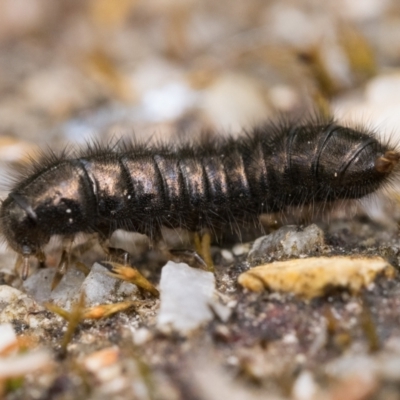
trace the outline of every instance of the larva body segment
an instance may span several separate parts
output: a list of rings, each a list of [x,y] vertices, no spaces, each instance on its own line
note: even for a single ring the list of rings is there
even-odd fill
[[[394,148],[380,142],[370,134],[328,122],[319,124],[279,125],[265,125],[238,139],[226,138],[215,143],[205,142],[177,147],[133,145],[129,148],[111,149],[90,149],[74,156],[48,160],[44,164],[36,166],[32,174],[15,186],[1,206],[1,230],[8,244],[25,258],[31,255],[40,256],[44,245],[56,234],[71,238],[78,233],[97,232],[106,239],[117,229],[143,233],[155,238],[159,233],[161,226],[180,227],[195,231],[205,228],[223,227],[227,224],[240,226],[241,222],[256,219],[261,213],[276,212],[291,206],[330,202],[340,199],[360,198],[375,191],[390,179],[399,159],[399,155]]]

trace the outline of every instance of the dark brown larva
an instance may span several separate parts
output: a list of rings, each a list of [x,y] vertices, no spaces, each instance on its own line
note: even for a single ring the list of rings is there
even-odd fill
[[[29,256],[43,257],[42,249],[53,234],[71,238],[80,233],[98,232],[100,237],[107,238],[117,229],[139,232],[156,239],[162,226],[186,228],[191,231],[198,231],[204,228],[240,226],[242,222],[256,219],[259,214],[279,211],[291,206],[332,202],[339,199],[360,198],[375,191],[392,178],[400,156],[394,147],[380,142],[371,134],[338,125],[331,121],[320,123],[264,125],[238,139],[226,138],[214,143],[202,142],[177,146],[134,145],[117,149],[93,147],[73,156],[49,157],[34,165],[28,176],[16,185],[1,206],[1,230],[8,244],[27,260]]]

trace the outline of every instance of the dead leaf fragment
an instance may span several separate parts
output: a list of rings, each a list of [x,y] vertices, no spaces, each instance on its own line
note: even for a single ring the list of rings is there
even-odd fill
[[[260,292],[266,289],[291,293],[307,298],[311,298],[324,295],[329,287],[346,288],[353,292],[358,292],[361,288],[366,286],[372,282],[376,278],[378,274],[384,274],[391,279],[395,274],[395,269],[383,259],[379,257],[366,258],[364,257],[317,257],[302,259],[297,259],[281,262],[275,262],[255,267],[240,275],[238,281],[241,285],[248,289],[256,292]]]

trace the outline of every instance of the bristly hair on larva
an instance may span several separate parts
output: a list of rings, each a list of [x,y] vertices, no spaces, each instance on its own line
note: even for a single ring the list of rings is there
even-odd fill
[[[375,192],[392,181],[399,170],[400,153],[393,144],[381,141],[371,132],[359,127],[354,128],[338,125],[335,121],[314,118],[296,122],[285,120],[258,126],[237,138],[228,137],[177,144],[149,144],[137,143],[108,146],[90,145],[83,149],[56,155],[49,153],[26,169],[1,205],[0,214],[1,232],[9,246],[22,256],[26,266],[31,255],[43,260],[43,247],[54,234],[71,240],[80,233],[97,233],[101,240],[107,240],[116,229],[146,234],[155,241],[160,237],[161,227],[182,228],[195,232],[203,230],[240,230],[242,225],[249,222],[257,223],[260,214],[285,211],[290,207],[308,206],[317,209],[339,200],[358,199]]]

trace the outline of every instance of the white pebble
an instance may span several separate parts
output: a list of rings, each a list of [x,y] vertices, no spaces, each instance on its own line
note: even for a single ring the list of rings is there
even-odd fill
[[[7,323],[5,323],[0,325],[0,353],[9,347],[16,343],[17,338],[13,328],[11,324]]]
[[[134,344],[138,346],[144,345],[147,342],[152,338],[152,334],[151,333],[148,329],[144,328],[139,328],[132,333],[133,337]]]
[[[227,261],[229,262],[233,262],[234,260],[233,254],[229,250],[223,249],[222,248],[221,253],[222,257]]]
[[[312,399],[316,395],[317,389],[316,384],[313,377],[311,373],[307,371],[303,371],[300,375],[296,380],[293,386],[293,395],[294,399],[299,400],[308,400]]]
[[[164,330],[171,328],[179,331],[185,334],[197,328],[203,323],[212,319],[213,315],[209,306],[212,301],[215,288],[215,278],[212,273],[190,267],[186,264],[182,263],[176,263],[169,261],[164,267],[162,271],[160,285],[161,302],[159,315],[157,321],[158,327]]]
[[[283,343],[288,344],[296,344],[298,341],[298,339],[296,335],[292,333],[288,333],[290,334],[286,334],[282,339]]]
[[[232,249],[232,251],[235,256],[239,256],[243,255],[246,251],[246,248],[241,244],[236,244]]]
[[[24,375],[32,372],[36,372],[41,369],[46,367],[50,367],[52,363],[52,359],[50,354],[48,351],[40,350],[38,351],[34,351],[16,356],[4,358],[0,359],[0,379],[4,379],[13,377],[24,376]]]

